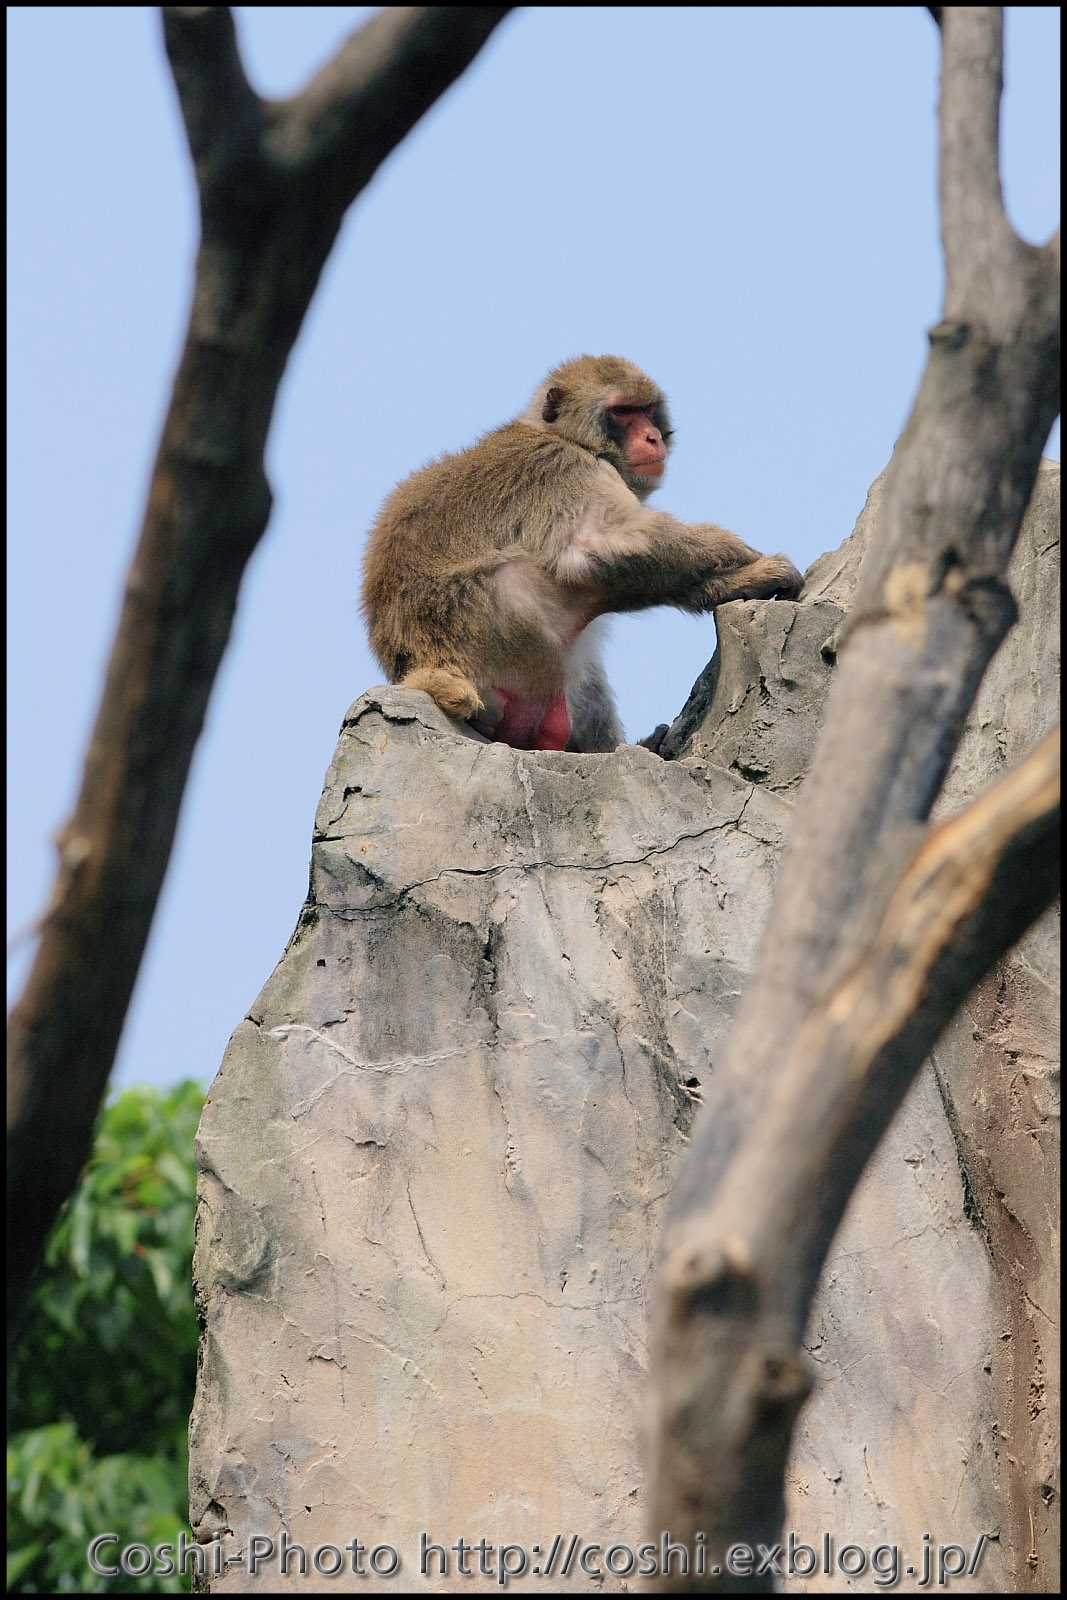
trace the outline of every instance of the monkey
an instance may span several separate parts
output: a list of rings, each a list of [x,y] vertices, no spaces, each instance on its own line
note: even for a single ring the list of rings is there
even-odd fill
[[[786,556],[765,557],[722,527],[684,522],[642,504],[663,480],[673,432],[665,394],[639,368],[620,358],[582,356],[557,366],[540,385],[526,411],[459,454],[443,456],[402,482],[387,499],[371,532],[364,563],[363,608],[374,652],[391,681],[428,692],[443,710],[489,738],[524,750],[612,751],[624,740],[599,651],[599,620],[609,614],[668,604],[696,614],[738,598],[796,597],[803,579]]]

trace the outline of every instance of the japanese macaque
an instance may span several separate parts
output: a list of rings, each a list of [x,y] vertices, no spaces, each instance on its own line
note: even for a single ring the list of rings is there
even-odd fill
[[[640,369],[620,358],[583,356],[557,367],[539,388],[527,412],[465,451],[429,465],[402,483],[387,500],[372,531],[365,560],[363,603],[373,649],[391,681],[428,692],[445,711],[491,738],[525,750],[611,751],[624,738],[599,656],[597,619],[611,613],[669,604],[697,614],[738,598],[794,597],[803,580],[787,558],[762,556],[730,532],[710,524],[689,525],[641,503],[662,482],[672,437],[665,395]]]

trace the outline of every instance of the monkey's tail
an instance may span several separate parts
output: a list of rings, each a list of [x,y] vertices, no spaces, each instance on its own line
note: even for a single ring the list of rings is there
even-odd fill
[[[463,720],[468,720],[484,708],[484,703],[473,682],[456,669],[442,668],[417,668],[407,673],[400,681],[402,686],[422,690],[430,695],[447,714]]]

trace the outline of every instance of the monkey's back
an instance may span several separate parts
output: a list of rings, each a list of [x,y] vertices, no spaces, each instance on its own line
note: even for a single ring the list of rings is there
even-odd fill
[[[475,643],[471,630],[478,628],[479,590],[488,604],[488,583],[501,565],[501,553],[524,549],[535,555],[564,543],[585,502],[585,482],[591,483],[597,469],[597,459],[586,449],[518,421],[493,432],[467,451],[433,462],[400,484],[384,505],[371,532],[364,561],[363,606],[374,651],[391,677],[403,676],[414,653],[441,656],[441,640],[448,639],[462,655]],[[413,618],[423,637],[412,639]],[[561,519],[560,503],[572,509]]]

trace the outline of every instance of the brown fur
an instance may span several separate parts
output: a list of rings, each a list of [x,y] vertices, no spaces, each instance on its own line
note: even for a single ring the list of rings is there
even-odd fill
[[[606,613],[668,604],[699,613],[731,599],[796,595],[802,580],[786,557],[763,557],[727,531],[709,524],[689,525],[640,504],[658,483],[639,474],[640,451],[670,449],[670,422],[664,395],[639,369],[615,357],[580,357],[553,370],[521,418],[491,433],[470,449],[431,464],[402,483],[387,500],[372,531],[365,560],[363,602],[373,648],[389,678],[426,691],[448,712],[490,732],[501,715],[502,693],[545,702],[566,692],[574,727],[568,748],[614,749],[622,735],[600,663],[580,634],[591,620]],[[641,408],[640,417],[617,414]]]

